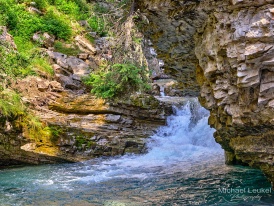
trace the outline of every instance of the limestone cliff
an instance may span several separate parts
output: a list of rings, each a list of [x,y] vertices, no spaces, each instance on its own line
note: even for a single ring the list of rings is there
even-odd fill
[[[200,101],[204,107],[210,110],[209,124],[216,129],[215,138],[226,151],[227,163],[240,163],[260,168],[274,183],[274,142],[273,138],[274,130],[274,95],[273,91],[274,87],[274,32],[274,0],[261,0],[257,1],[245,0],[218,1],[210,0],[156,1],[138,1],[139,8],[149,22],[145,28],[145,33],[153,40],[159,55],[166,63],[166,71],[181,81],[182,89],[185,94],[193,94],[198,92],[197,82],[200,86]]]
[[[79,55],[68,55],[56,51],[52,46],[55,40],[53,35],[38,32],[33,35],[33,41],[39,40],[44,47],[39,49],[42,55],[49,59],[55,73],[50,77],[41,71],[35,76],[29,76],[22,78],[10,78],[0,73],[0,80],[4,82],[0,87],[0,101],[5,97],[2,91],[15,91],[22,96],[17,105],[26,105],[20,114],[5,114],[5,105],[14,105],[13,99],[6,99],[0,106],[0,166],[27,163],[31,164],[50,163],[69,161],[73,162],[85,160],[100,156],[122,155],[126,153],[140,153],[145,151],[145,138],[151,136],[157,127],[164,124],[166,116],[172,114],[172,106],[163,102],[148,94],[129,93],[123,98],[110,101],[104,100],[91,95],[89,89],[83,85],[82,78],[98,68],[99,62],[106,57],[102,55],[106,42],[105,38],[98,38],[96,46],[82,36],[76,36],[72,44],[66,45],[68,50],[73,50],[78,44],[79,50]],[[11,52],[17,53],[15,43],[5,27],[1,27],[0,46],[5,55]]]

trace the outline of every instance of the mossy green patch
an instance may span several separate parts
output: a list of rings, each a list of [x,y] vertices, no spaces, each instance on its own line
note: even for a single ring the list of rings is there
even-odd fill
[[[59,52],[65,54],[69,56],[77,56],[80,52],[81,54],[81,49],[80,51],[79,47],[73,46],[73,49],[72,47],[68,47],[63,43],[59,41],[56,41],[54,45],[54,48],[56,52]]]
[[[86,148],[90,148],[95,145],[97,144],[95,142],[90,140],[86,137],[82,135],[77,135],[75,139],[76,139],[76,146],[80,148],[82,148],[84,144],[86,147]]]

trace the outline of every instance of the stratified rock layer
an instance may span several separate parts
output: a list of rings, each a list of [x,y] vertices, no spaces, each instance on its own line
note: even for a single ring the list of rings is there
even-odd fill
[[[167,66],[166,70],[182,82],[184,94],[192,94],[198,91],[197,83],[201,86],[200,95],[200,103],[212,112],[209,119],[209,124],[217,129],[215,136],[216,141],[220,143],[226,152],[227,163],[238,163],[247,164],[251,166],[261,168],[273,183],[274,179],[274,91],[274,0],[260,0],[256,1],[246,0],[217,1],[211,0],[191,1],[187,0],[181,1],[160,1],[156,0],[152,1],[146,0],[138,3],[140,9],[150,22],[145,29],[147,34],[154,42],[158,54],[165,62]]]
[[[20,78],[10,81],[10,87],[18,92],[22,96],[22,100],[28,107],[27,112],[31,114],[27,117],[15,116],[7,118],[3,115],[0,107],[0,166],[25,163],[34,164],[53,163],[67,161],[80,161],[89,159],[100,156],[122,155],[126,153],[141,153],[145,151],[145,138],[153,134],[157,127],[164,124],[166,117],[172,113],[172,108],[171,104],[162,102],[150,95],[146,94],[132,94],[115,101],[107,101],[96,98],[89,93],[87,88],[83,85],[82,78],[88,76],[98,65],[101,60],[100,55],[96,57],[96,52],[101,53],[100,48],[96,49],[82,37],[78,36],[74,39],[82,52],[75,56],[70,56],[57,52],[51,50],[54,48],[41,49],[41,53],[48,56],[51,61],[54,72],[54,76],[41,75],[41,77],[31,76],[21,79]],[[6,27],[0,27],[0,44],[1,48],[15,50],[16,46],[11,35],[7,31]],[[38,33],[33,36],[34,41],[39,41],[45,45],[45,38],[40,38],[42,34]],[[69,48],[75,48],[71,44]]]
[[[24,150],[26,154],[37,154],[37,158],[41,154],[48,155],[53,162],[57,159],[71,161],[78,161],[85,160],[100,156],[105,156],[122,155],[126,153],[141,153],[145,151],[145,146],[146,138],[152,135],[158,126],[165,124],[166,116],[172,114],[172,108],[171,104],[162,102],[150,95],[140,94],[131,95],[127,100],[107,101],[95,97],[90,94],[78,94],[70,90],[65,90],[60,83],[43,79],[36,77],[28,77],[18,81],[14,86],[24,97],[24,101],[28,103],[34,114],[43,122],[54,129],[53,134],[50,138],[37,137],[39,141],[32,139],[27,139],[23,133],[21,140],[17,143],[18,147],[10,146],[10,153],[20,151]],[[43,160],[38,161],[32,161],[32,158],[19,159],[20,153],[16,156],[11,158],[11,162],[18,160],[22,162],[35,163],[43,163]],[[17,137],[14,132],[13,139],[17,141],[19,131],[17,131]]]

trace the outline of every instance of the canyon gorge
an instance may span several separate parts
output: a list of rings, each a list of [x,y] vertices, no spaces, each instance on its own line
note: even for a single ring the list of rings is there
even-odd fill
[[[150,46],[156,50],[158,59],[164,60],[163,73],[175,83],[169,96],[194,97],[199,97],[199,101],[210,113],[208,124],[215,129],[214,138],[222,147],[225,151],[226,163],[245,165],[261,169],[273,185],[274,181],[274,30],[274,0],[268,0],[180,0],[134,0],[133,8],[139,15],[140,30],[144,37],[152,42]],[[129,98],[112,101],[99,99],[92,96],[82,82],[83,77],[92,73],[94,69],[99,67],[97,58],[107,58],[109,54],[102,52],[110,47],[104,37],[93,44],[87,42],[85,38],[80,35],[75,38],[75,43],[79,48],[81,52],[73,56],[54,51],[53,46],[54,38],[46,33],[35,34],[43,36],[43,49],[42,53],[48,56],[55,72],[55,76],[49,80],[43,73],[38,77],[28,77],[12,82],[13,87],[22,95],[22,99],[41,120],[54,128],[53,135],[50,140],[42,138],[38,140],[25,138],[26,132],[23,128],[17,125],[15,119],[11,117],[0,116],[0,161],[2,166],[26,163],[31,164],[37,164],[81,161],[101,156],[123,155],[127,153],[141,153],[145,151],[145,139],[153,134],[158,127],[165,124],[166,117],[172,114],[172,104],[158,99],[151,94],[133,94]],[[148,67],[157,65],[157,73],[159,69],[155,56],[145,51],[148,47],[133,47],[133,50],[143,50],[142,57],[146,56]],[[1,27],[0,42],[7,42],[15,48],[16,46],[6,27]],[[182,105],[186,103],[183,97],[177,104]]]

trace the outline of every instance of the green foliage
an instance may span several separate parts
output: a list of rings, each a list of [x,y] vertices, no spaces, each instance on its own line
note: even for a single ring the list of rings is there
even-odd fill
[[[52,143],[56,144],[58,140],[64,132],[63,129],[57,126],[48,126],[47,128],[49,132],[50,140]]]
[[[79,54],[80,52],[81,54],[81,50],[78,48],[74,48],[63,46],[65,45],[61,42],[57,41],[56,43],[55,41],[54,48],[56,52],[59,52],[65,54],[69,56],[75,56]]]
[[[47,8],[48,4],[47,0],[34,0],[36,1],[32,1],[36,3],[35,6],[36,8],[43,11],[44,10]]]
[[[81,13],[86,13],[87,15],[90,11],[90,7],[87,2],[86,0],[74,0],[74,1],[78,6]]]
[[[14,51],[10,46],[2,42],[0,42],[0,55],[2,59],[0,62],[0,73],[8,75],[10,77],[14,77],[19,76],[23,74],[25,69],[29,64],[28,58],[25,56],[19,53]]]
[[[141,91],[148,90],[150,87],[148,83],[147,72],[144,68],[140,68],[132,64],[128,63],[129,64],[114,64],[109,71],[104,72],[100,72],[96,74],[91,74],[89,78],[84,79],[85,84],[92,87],[91,92],[98,97],[107,98],[111,98],[123,95],[123,94],[139,90]]]
[[[35,115],[28,114],[23,117],[23,121],[20,123],[24,130],[25,134],[25,136],[27,136],[32,139],[39,139],[39,137],[44,136],[44,132],[48,132],[47,131],[43,131],[45,127],[44,128],[43,124],[38,117],[34,116]]]
[[[72,29],[71,29],[69,20],[67,20],[61,15],[58,16],[54,14],[54,10],[48,10],[44,16],[39,16],[38,14],[32,13],[27,11],[24,4],[16,4],[11,0],[3,1],[5,0],[0,0],[0,18],[3,23],[8,27],[12,35],[16,37],[16,35],[25,40],[29,40],[35,32],[40,31],[47,32],[56,36],[61,39],[67,40],[71,37],[72,33]],[[46,6],[46,1],[45,4]]]
[[[50,77],[52,77],[54,75],[54,71],[52,67],[48,58],[42,57],[39,55],[38,55],[34,57],[33,58],[28,68],[26,68],[30,71],[35,72],[42,72]]]
[[[47,12],[43,19],[44,20],[43,24],[44,23],[40,30],[44,32],[48,32],[48,33],[52,34],[61,39],[67,40],[71,37],[72,33],[72,28],[71,30],[70,23],[64,18],[61,17],[63,16],[58,16],[54,14],[54,11],[50,10],[52,11]]]
[[[24,5],[16,4],[12,2],[14,1],[8,0],[9,1],[0,0],[0,15],[4,18],[6,19],[5,22],[8,27],[13,35],[15,36],[19,36],[23,37],[28,38],[35,32],[39,30],[41,26],[41,19],[37,16],[39,15],[32,14],[26,11]]]
[[[96,143],[92,141],[81,135],[77,135],[75,139],[76,139],[76,146],[80,148],[82,148],[83,145],[86,145],[86,148],[90,148],[94,145],[96,144]]]
[[[77,20],[81,20],[86,19],[89,17],[90,13],[90,8],[86,1],[84,0],[49,0],[49,2],[53,5],[55,5],[57,9],[61,12],[70,16]]]
[[[28,46],[27,41],[26,44],[26,48],[25,47],[21,53],[15,51],[6,44],[4,44],[0,42],[0,55],[4,61],[0,61],[0,73],[7,75],[9,77],[13,78],[20,77],[24,77],[30,75],[35,75],[40,72],[41,72],[50,76],[53,76],[54,72],[51,66],[48,58],[44,57],[36,50],[31,46]],[[32,48],[32,50],[28,50],[28,54],[25,50],[27,48]]]
[[[22,55],[26,56],[30,56],[33,50],[35,50],[37,48],[37,44],[33,43],[30,39],[28,40],[27,41],[24,37],[16,36],[14,37],[14,41],[17,47],[18,52]]]
[[[79,13],[81,11],[79,11],[80,9],[76,3],[72,1],[56,0],[54,2],[54,3],[57,7],[58,10],[66,14],[71,14],[75,15]]]
[[[49,134],[47,127],[34,115],[30,112],[28,112],[27,108],[23,103],[19,94],[10,89],[2,88],[6,86],[3,85],[0,89],[0,114],[7,118],[17,119],[17,126],[22,127],[24,132],[27,137],[35,139],[39,139],[41,137],[49,136],[50,132]]]
[[[92,12],[90,16],[87,21],[90,27],[93,31],[98,33],[101,37],[106,36],[110,33],[109,32],[114,25],[116,23],[117,23],[119,17],[115,16],[115,12],[116,14],[119,9],[119,3],[118,5],[117,1],[111,0],[106,1],[110,4],[112,4],[112,7],[108,7],[101,3],[93,3],[91,9]]]
[[[143,38],[139,38],[134,36],[132,36],[133,43],[134,42],[137,44],[141,44],[143,40]]]
[[[15,117],[21,115],[23,115],[25,112],[26,107],[23,104],[19,95],[13,91],[9,89],[2,89],[0,92],[0,113],[6,117]]]
[[[40,139],[43,137],[49,137],[51,136],[55,133],[47,127],[41,122],[39,118],[34,115],[30,112],[28,112],[27,107],[22,103],[20,95],[10,89],[3,89],[3,87],[0,91],[0,114],[7,118],[17,119],[17,126],[23,128],[24,134],[27,137],[33,139]]]
[[[103,35],[107,32],[104,31],[105,27],[105,23],[103,18],[99,16],[93,16],[88,19],[88,23],[91,28],[94,32],[96,32],[101,36],[105,36]]]

